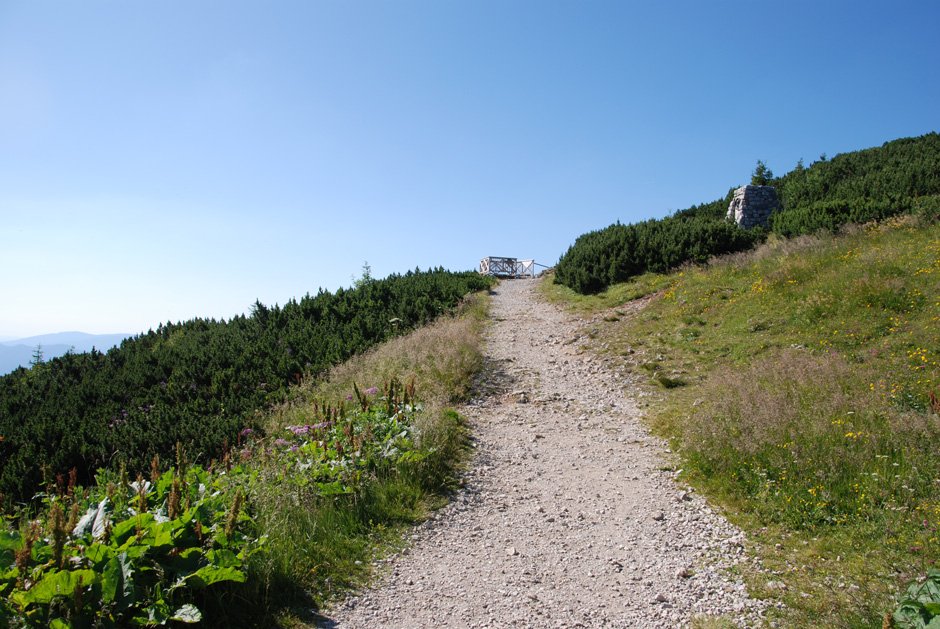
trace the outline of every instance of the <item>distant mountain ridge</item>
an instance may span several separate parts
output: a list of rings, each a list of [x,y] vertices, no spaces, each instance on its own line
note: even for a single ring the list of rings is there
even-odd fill
[[[32,360],[37,346],[41,345],[43,359],[46,360],[63,355],[70,350],[76,353],[88,352],[93,348],[103,352],[119,344],[124,339],[133,336],[132,334],[90,334],[77,331],[69,331],[21,338],[12,340],[0,341],[0,375],[9,373],[21,366],[27,367]]]

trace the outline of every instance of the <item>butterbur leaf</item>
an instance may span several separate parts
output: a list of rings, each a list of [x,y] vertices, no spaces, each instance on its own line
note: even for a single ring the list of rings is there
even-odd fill
[[[115,524],[112,530],[111,537],[112,543],[119,546],[125,543],[130,536],[136,533],[137,523],[136,518],[133,517]]]
[[[138,526],[145,537],[150,536],[152,541],[153,530],[156,524],[156,520],[153,514],[149,513],[143,513],[132,517],[114,526],[112,533],[112,542],[120,547],[136,542],[136,537]]]
[[[43,540],[38,540],[33,544],[32,554],[33,560],[40,564],[48,562],[52,559],[54,553],[54,549],[52,545],[47,543]]]
[[[161,598],[152,605],[146,608],[131,620],[132,624],[143,626],[165,625],[170,618],[170,609],[163,599]]]
[[[178,556],[171,559],[169,563],[174,572],[185,578],[196,572],[200,567],[204,566],[206,562],[200,548],[195,547],[191,547],[180,552]]]
[[[176,471],[173,469],[169,469],[161,475],[161,476],[158,480],[156,487],[156,492],[159,497],[167,496],[173,481],[176,475]]]
[[[244,582],[246,578],[245,574],[238,569],[233,567],[225,568],[221,568],[214,566],[207,566],[200,569],[187,579],[187,583],[192,587],[197,589],[202,588],[217,582],[226,581]]]
[[[92,527],[92,536],[96,539],[103,535],[110,521],[110,516],[112,508],[108,499],[104,498],[99,503]]]
[[[50,603],[57,597],[71,597],[79,583],[85,586],[92,585],[96,580],[96,573],[91,570],[85,569],[73,571],[55,571],[47,574],[27,592],[23,599],[24,604],[36,603],[41,605]]]
[[[101,589],[102,602],[106,604],[110,603],[115,599],[117,591],[121,586],[121,581],[123,580],[123,576],[121,572],[120,563],[116,558],[112,558],[106,565],[102,574]]]
[[[86,512],[79,520],[75,527],[73,528],[72,535],[77,538],[85,535],[91,532],[95,517],[98,511],[96,507],[91,507]]]
[[[137,481],[129,482],[129,487],[136,493],[140,492],[141,486]],[[149,481],[144,480],[142,485],[144,493],[149,493],[153,484]]]
[[[241,567],[241,562],[232,551],[225,549],[221,549],[219,550],[210,550],[207,554],[207,559],[215,566],[221,568],[226,568],[233,567],[237,568]]]
[[[933,578],[929,578],[919,587],[919,594],[916,598],[923,603],[940,602],[940,585]]]
[[[917,601],[912,601],[908,600],[903,603],[897,608],[893,614],[893,618],[898,627],[909,629],[924,629],[926,626],[924,619],[924,615],[926,611],[923,604]]]
[[[85,549],[84,555],[94,566],[97,571],[101,571],[104,564],[112,559],[115,555],[115,551],[112,547],[102,544],[93,544]]]
[[[103,498],[96,507],[90,507],[81,518],[71,533],[75,537],[82,537],[91,532],[94,538],[100,537],[104,532],[106,528],[111,510],[110,504],[107,498]]]
[[[22,538],[18,532],[5,532],[0,532],[0,570],[14,564],[15,558],[15,551],[22,547]]]
[[[22,546],[22,535],[17,531],[0,531],[0,550],[19,550]]]
[[[940,615],[940,603],[930,602],[925,602],[924,607],[931,615],[936,616]]]
[[[124,551],[130,559],[138,559],[143,556],[147,554],[150,547],[145,545],[130,545],[130,546],[122,550]]]
[[[164,550],[172,548],[174,544],[173,537],[173,530],[168,521],[165,523],[159,523],[153,530],[153,538],[149,545],[155,550]]]
[[[186,604],[174,612],[174,615],[169,619],[172,620],[187,623],[195,623],[200,622],[202,618],[200,610],[193,605],[189,604]]]
[[[115,602],[117,608],[121,610],[125,609],[134,603],[133,568],[126,552],[118,555],[110,560],[106,566],[102,576],[102,599],[104,603]]]

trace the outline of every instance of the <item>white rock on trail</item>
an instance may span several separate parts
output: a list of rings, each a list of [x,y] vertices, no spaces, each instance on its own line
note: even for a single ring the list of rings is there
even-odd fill
[[[601,360],[581,360],[579,344],[586,322],[571,318],[560,309],[539,299],[533,290],[538,280],[503,281],[495,290],[486,347],[487,366],[475,396],[461,411],[471,421],[476,447],[471,466],[463,475],[464,489],[432,520],[415,529],[409,549],[384,561],[375,585],[323,612],[323,627],[360,628],[389,627],[675,627],[688,625],[694,616],[728,614],[740,626],[756,626],[769,602],[749,598],[742,583],[727,574],[726,567],[750,560],[738,549],[744,535],[706,505],[701,496],[675,484],[662,440],[652,437],[643,422],[638,393],[628,389],[630,377],[615,378]]]

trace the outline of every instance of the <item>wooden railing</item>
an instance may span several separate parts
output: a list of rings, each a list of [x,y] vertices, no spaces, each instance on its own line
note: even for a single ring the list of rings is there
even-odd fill
[[[534,260],[519,260],[515,258],[499,257],[490,256],[480,260],[479,274],[490,275],[501,277],[534,277],[536,264]]]

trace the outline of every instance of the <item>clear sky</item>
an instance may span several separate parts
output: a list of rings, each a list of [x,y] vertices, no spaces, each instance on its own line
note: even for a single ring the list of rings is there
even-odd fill
[[[586,0],[316,0],[286,1],[2,0],[0,15],[0,336],[23,336],[72,330],[94,333],[141,332],[162,322],[240,314],[257,299],[268,305],[351,284],[367,260],[375,277],[429,266],[471,270],[488,254],[554,264],[580,234],[614,223],[643,220],[725,196],[730,186],[746,184],[758,158],[780,175],[805,162],[940,129],[940,1],[647,2]]]

